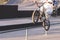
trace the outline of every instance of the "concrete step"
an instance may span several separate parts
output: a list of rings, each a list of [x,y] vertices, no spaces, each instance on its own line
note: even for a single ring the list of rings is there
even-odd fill
[[[22,28],[26,28],[27,26],[27,28],[39,25],[41,25],[41,22],[39,22],[35,24],[33,23],[31,17],[29,18],[30,17],[26,18],[20,18],[8,19],[1,19],[0,22],[0,31],[13,29]]]

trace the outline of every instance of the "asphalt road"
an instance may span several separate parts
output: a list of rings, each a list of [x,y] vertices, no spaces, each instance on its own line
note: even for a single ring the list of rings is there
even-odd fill
[[[37,27],[36,25],[36,28],[27,29],[28,33],[28,40],[60,40],[60,17],[53,17],[49,20],[51,20],[51,25],[50,30],[49,30],[47,35],[45,35],[45,31],[44,31],[43,27]],[[15,31],[13,31],[5,33],[0,34],[0,40],[25,40],[25,38],[26,30],[15,29]]]

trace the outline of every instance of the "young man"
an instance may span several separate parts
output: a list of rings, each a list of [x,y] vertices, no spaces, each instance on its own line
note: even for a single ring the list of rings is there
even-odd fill
[[[49,18],[53,11],[53,1],[51,0],[40,0],[41,3],[43,3],[43,7],[42,5],[40,9],[42,15],[43,9],[44,7],[44,12],[47,20]]]
[[[47,19],[49,18],[53,11],[53,1],[51,0],[46,0],[45,5],[44,3],[45,13],[47,15],[45,15]]]
[[[43,4],[40,8],[40,14],[42,14],[43,10],[44,7],[44,12],[47,20],[49,18],[53,11],[53,1],[51,0],[34,0],[34,1],[39,8],[40,5],[38,4]]]

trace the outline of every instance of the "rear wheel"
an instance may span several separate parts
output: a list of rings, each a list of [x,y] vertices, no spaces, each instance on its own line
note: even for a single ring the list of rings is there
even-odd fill
[[[48,31],[50,27],[50,21],[45,19],[43,22],[43,26],[46,31]]]
[[[37,23],[39,19],[40,13],[40,12],[36,10],[34,11],[33,12],[32,17],[32,21],[33,23]]]

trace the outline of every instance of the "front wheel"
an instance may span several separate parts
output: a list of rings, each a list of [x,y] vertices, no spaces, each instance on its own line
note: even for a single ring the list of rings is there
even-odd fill
[[[50,21],[45,19],[43,22],[43,26],[46,31],[48,31],[50,27]]]
[[[32,14],[32,21],[33,23],[37,23],[39,19],[40,13],[39,11],[35,10],[34,10]]]

